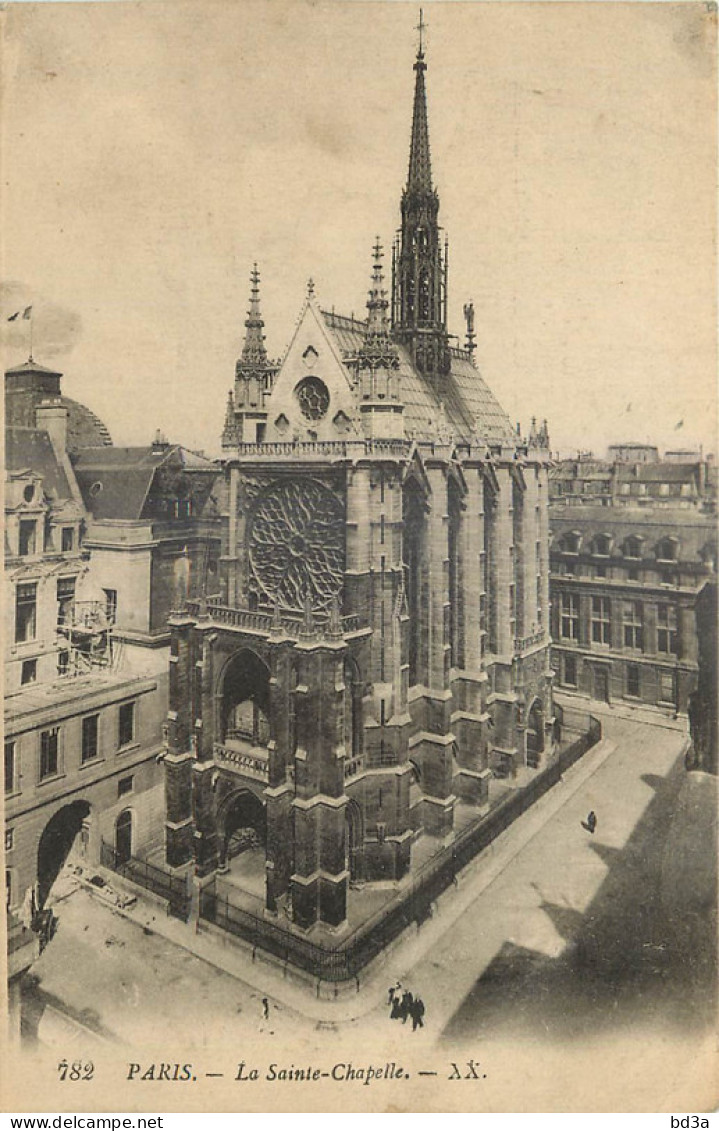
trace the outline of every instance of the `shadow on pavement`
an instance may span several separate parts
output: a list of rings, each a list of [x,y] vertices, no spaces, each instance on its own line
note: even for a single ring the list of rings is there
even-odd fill
[[[716,1011],[716,898],[706,899],[707,884],[691,892],[693,868],[705,875],[710,868],[716,878],[716,841],[708,814],[713,813],[715,781],[704,774],[704,784],[686,772],[681,756],[665,779],[649,773],[642,778],[655,792],[624,848],[616,849],[594,840],[592,846],[609,870],[586,912],[544,901],[541,905],[567,946],[556,958],[506,942],[447,1024],[441,1039],[457,1043],[480,1035],[539,1032],[561,1040],[600,1034],[603,1029],[643,1025],[695,1032],[713,1027]],[[672,867],[666,860],[674,844],[690,845],[679,873],[682,890],[670,890]],[[692,826],[699,808],[681,804],[690,783],[693,791],[704,790],[703,820]]]

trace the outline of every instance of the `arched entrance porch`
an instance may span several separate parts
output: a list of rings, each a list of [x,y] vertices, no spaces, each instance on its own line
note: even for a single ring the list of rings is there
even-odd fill
[[[265,804],[249,789],[242,788],[232,793],[223,803],[218,813],[217,823],[219,840],[219,870],[238,886],[264,898],[267,825]]]

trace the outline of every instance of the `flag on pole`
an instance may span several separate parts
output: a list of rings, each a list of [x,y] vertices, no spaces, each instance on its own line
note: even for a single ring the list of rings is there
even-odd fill
[[[11,322],[16,320],[19,316],[21,312],[19,311],[18,311],[13,314],[7,318],[7,321]]]
[[[25,321],[31,318],[32,310],[32,305],[25,308],[22,316]]]

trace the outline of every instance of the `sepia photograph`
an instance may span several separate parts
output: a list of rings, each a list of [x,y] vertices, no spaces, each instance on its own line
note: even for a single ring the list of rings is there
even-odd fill
[[[0,328],[5,385],[4,798],[7,988],[0,1096],[6,1112],[710,1112],[717,1097],[717,528],[716,19],[715,3],[342,0],[97,0],[1,5]]]

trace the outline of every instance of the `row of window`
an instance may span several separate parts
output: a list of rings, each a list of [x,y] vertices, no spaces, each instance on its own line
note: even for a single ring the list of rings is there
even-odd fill
[[[35,640],[37,632],[37,582],[18,583],[16,590],[15,625],[15,643],[23,643]],[[68,624],[72,618],[72,608],[75,600],[76,582],[75,576],[58,578],[56,591],[57,609],[57,624]],[[110,624],[115,622],[117,613],[117,591],[112,589],[104,589],[107,618]]]
[[[38,774],[38,782],[57,776],[61,771],[61,726],[56,726],[40,731],[40,754]],[[100,715],[96,713],[83,717],[81,727],[80,764],[83,765],[100,757],[99,734],[99,725]],[[136,725],[136,705],[134,700],[120,705],[118,713],[117,748],[121,750],[134,742]],[[6,740],[4,746],[5,793],[14,793],[17,788],[17,772],[16,743],[12,740]]]
[[[580,567],[577,561],[572,558],[553,564],[552,572],[560,576],[583,576],[601,579],[613,578],[620,581],[639,582],[645,580],[647,584],[658,584],[662,586],[677,587],[680,583],[680,574],[670,570],[662,570],[660,574],[650,572],[646,573],[634,566],[630,566],[625,569],[612,562],[610,567],[604,562]]]
[[[21,519],[19,523],[18,556],[33,556],[39,552],[37,532],[38,522],[34,519]],[[75,548],[75,528],[71,527],[61,527],[61,549],[63,553],[73,552]],[[47,551],[52,549],[50,528],[46,527],[43,550]]]
[[[620,647],[622,643],[625,648],[641,652],[645,646],[643,606],[640,601],[625,600],[621,602],[621,641],[612,640],[612,602],[607,597],[592,596],[591,601],[590,624],[590,637],[592,642],[600,645]],[[679,655],[679,644],[677,610],[673,605],[664,604],[657,607],[657,653]],[[562,593],[560,604],[560,636],[566,640],[579,640],[580,603],[578,594]]]
[[[642,699],[642,677],[640,664],[625,664],[624,673],[624,695],[628,698]],[[660,671],[658,692],[659,696],[659,702],[675,704],[676,700],[676,676],[674,671]],[[575,689],[578,685],[578,658],[570,654],[562,656],[561,683],[567,687]],[[602,677],[605,682],[608,677],[605,672]],[[656,673],[651,671],[652,679]]]
[[[623,496],[691,498],[695,496],[696,492],[694,485],[689,482],[681,483],[659,482],[655,484],[648,484],[636,481],[631,483],[625,481],[619,485],[619,494]],[[612,485],[609,479],[601,480],[573,480],[569,481],[553,480],[551,486],[551,494],[555,496],[585,494],[610,494]]]
[[[679,540],[670,536],[659,541],[654,548],[654,555],[658,561],[676,561],[678,557]],[[614,541],[613,536],[607,533],[603,533],[594,536],[589,545],[589,552],[597,556],[609,557],[612,551]],[[583,539],[579,531],[565,532],[559,539],[559,548],[562,552],[574,554],[579,553]],[[624,539],[621,548],[622,553],[625,558],[640,560],[642,556],[643,539],[639,536],[632,535]]]

